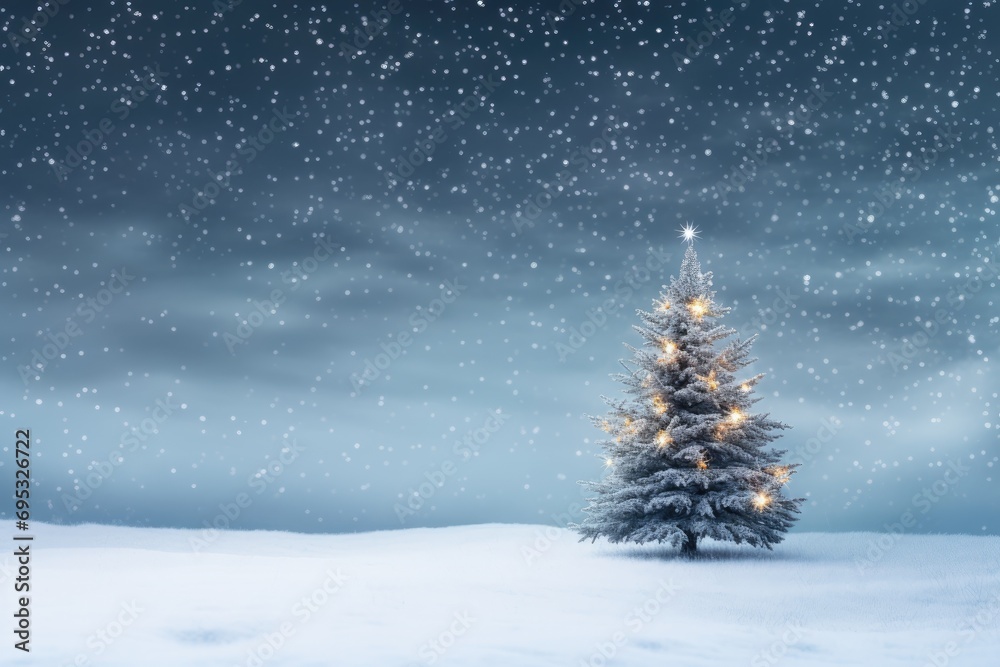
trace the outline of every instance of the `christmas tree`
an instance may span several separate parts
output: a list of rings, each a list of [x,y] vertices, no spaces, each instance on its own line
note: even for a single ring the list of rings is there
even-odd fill
[[[611,542],[666,543],[693,554],[701,537],[771,548],[795,521],[801,499],[786,498],[782,490],[797,466],[779,464],[784,451],[766,447],[786,425],[750,410],[760,399],[754,397],[754,389],[763,374],[741,379],[737,373],[757,360],[748,357],[756,336],[719,343],[737,332],[717,323],[730,309],[715,304],[710,272],[702,273],[693,245],[688,246],[681,268],[651,312],[637,310],[644,326],[634,326],[645,342],[642,348],[628,347],[635,354],[631,364],[622,363],[627,372],[614,376],[626,386],[627,400],[604,399],[611,409],[608,416],[593,420],[611,436],[601,442],[608,474],[598,482],[580,482],[594,492],[584,520],[575,527],[584,539],[603,536]],[[691,244],[695,230],[688,225],[683,234]]]

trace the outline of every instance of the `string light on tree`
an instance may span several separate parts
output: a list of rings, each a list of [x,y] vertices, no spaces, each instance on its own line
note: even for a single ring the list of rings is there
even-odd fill
[[[709,304],[707,300],[700,297],[691,300],[688,304],[688,309],[694,318],[699,321],[703,319],[709,312]]]
[[[758,511],[763,511],[771,502],[771,498],[767,494],[762,492],[759,492],[754,495],[753,499],[753,503]]]
[[[725,438],[728,432],[728,424],[724,423],[719,423],[721,424],[717,424],[713,430],[713,436],[716,441],[722,442]]]
[[[791,471],[790,467],[786,466],[782,466],[774,469],[772,473],[777,480],[781,484],[786,484],[790,479]]]
[[[664,364],[674,360],[677,355],[677,344],[671,340],[665,340],[662,347],[659,349],[663,350],[663,356],[661,356],[659,360],[661,364]]]
[[[654,395],[652,399],[653,407],[657,415],[662,415],[667,411],[668,407],[666,403],[660,395]]]
[[[656,440],[655,440],[658,447],[665,448],[672,444],[673,440],[669,433],[665,430],[662,430],[657,433]]]
[[[706,376],[697,376],[697,378],[705,384],[712,391],[716,391],[719,387],[719,383],[717,379],[715,370],[713,370]]]

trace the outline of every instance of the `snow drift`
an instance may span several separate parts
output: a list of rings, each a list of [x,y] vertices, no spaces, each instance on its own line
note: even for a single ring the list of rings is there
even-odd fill
[[[9,635],[3,664],[146,666],[389,666],[444,665],[550,666],[855,665],[891,666],[994,665],[1000,650],[1000,537],[852,534],[792,534],[772,552],[707,542],[696,560],[680,559],[671,548],[579,544],[574,534],[551,526],[489,525],[338,535],[148,529],[86,525],[69,527],[35,524],[31,568],[32,650],[28,655],[14,649]],[[10,552],[0,559],[3,594],[0,609],[8,620],[13,616],[16,566]]]

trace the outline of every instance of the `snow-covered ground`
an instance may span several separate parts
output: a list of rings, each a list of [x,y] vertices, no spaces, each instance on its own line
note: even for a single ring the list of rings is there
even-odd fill
[[[697,561],[679,560],[669,548],[579,544],[571,533],[551,527],[498,524],[343,535],[163,530],[93,526],[33,526],[31,569],[32,652],[15,651],[9,629],[2,664],[170,666],[330,666],[494,665],[504,667],[604,665],[639,666],[762,665],[993,666],[1000,652],[1000,541],[999,537],[850,534],[793,534],[772,553],[708,543]],[[0,609],[9,626],[14,608],[12,548],[0,560]],[[13,535],[13,524],[3,521],[0,530]]]

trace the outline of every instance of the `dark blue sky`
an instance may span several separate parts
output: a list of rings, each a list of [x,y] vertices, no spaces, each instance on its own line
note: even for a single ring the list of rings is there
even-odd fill
[[[36,520],[200,527],[247,494],[231,527],[345,531],[492,521],[549,522],[582,500],[576,481],[601,475],[595,432],[583,415],[604,411],[600,395],[619,392],[609,376],[638,337],[630,328],[681,263],[677,229],[689,220],[701,230],[698,253],[741,334],[759,333],[760,408],[794,427],[778,442],[803,464],[790,489],[806,499],[800,530],[877,530],[911,510],[921,531],[997,532],[998,391],[997,226],[998,10],[994,2],[673,4],[665,10],[640,3],[400,3],[240,4],[213,14],[209,3],[117,2],[96,9],[68,2],[44,20],[12,3],[4,7],[0,64],[6,89],[0,121],[3,226],[0,295],[7,315],[0,412],[9,429],[33,429]],[[444,481],[410,513],[399,510],[428,477]]]

